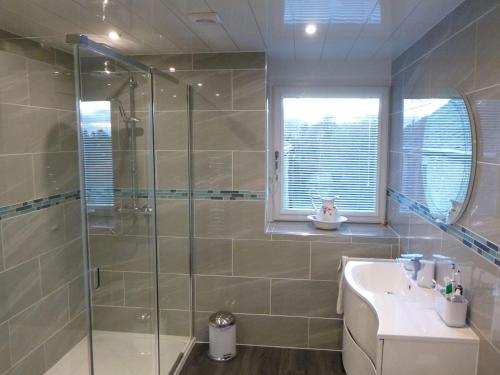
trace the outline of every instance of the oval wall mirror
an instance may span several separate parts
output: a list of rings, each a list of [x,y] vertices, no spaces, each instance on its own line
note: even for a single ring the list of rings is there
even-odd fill
[[[404,100],[403,166],[402,171],[403,193],[409,197],[427,207],[430,213],[436,220],[449,224],[456,222],[462,215],[467,205],[471,192],[474,180],[476,144],[475,139],[475,127],[471,109],[466,97],[457,91],[447,97],[435,98],[413,98]]]

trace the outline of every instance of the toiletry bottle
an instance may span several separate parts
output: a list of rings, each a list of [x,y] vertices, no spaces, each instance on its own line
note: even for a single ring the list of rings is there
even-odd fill
[[[454,291],[455,281],[454,276],[455,278],[455,264],[452,264],[451,269],[450,275],[449,277],[445,277],[445,298],[449,298],[453,295]]]
[[[462,297],[463,293],[463,287],[461,284],[461,274],[459,269],[457,269],[454,276],[455,282],[455,294],[461,295]]]

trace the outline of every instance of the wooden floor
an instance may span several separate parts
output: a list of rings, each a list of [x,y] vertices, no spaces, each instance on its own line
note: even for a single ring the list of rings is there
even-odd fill
[[[191,353],[180,375],[346,375],[342,368],[340,352],[309,350],[238,346],[238,353],[237,357],[230,361],[225,363],[220,363],[210,360],[207,356],[208,344],[196,344]]]

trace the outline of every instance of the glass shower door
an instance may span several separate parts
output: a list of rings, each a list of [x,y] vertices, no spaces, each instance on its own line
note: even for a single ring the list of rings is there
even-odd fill
[[[82,199],[85,205],[88,240],[89,286],[89,301],[91,306],[93,367],[95,375],[120,374],[158,374],[158,336],[156,223],[152,108],[151,76],[150,72],[79,46],[80,90],[79,106],[80,118],[80,148],[84,181]]]

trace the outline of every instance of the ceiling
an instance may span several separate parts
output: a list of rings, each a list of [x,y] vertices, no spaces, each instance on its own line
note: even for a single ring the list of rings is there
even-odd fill
[[[66,33],[81,33],[114,47],[128,54],[144,54],[225,51],[267,51],[272,59],[298,61],[376,59],[396,58],[464,0],[0,0],[0,28],[21,36],[41,38],[62,46]],[[194,12],[217,12],[221,22],[217,24],[196,23],[188,15]],[[314,35],[306,35],[304,28],[309,23],[314,23],[318,29]],[[109,31],[116,31],[120,36],[120,40],[112,41],[108,36]]]

